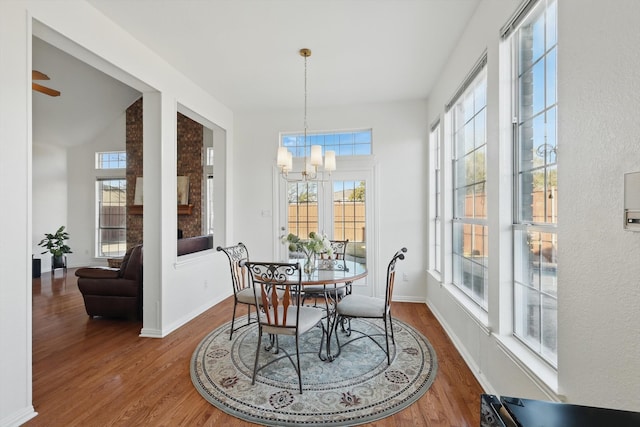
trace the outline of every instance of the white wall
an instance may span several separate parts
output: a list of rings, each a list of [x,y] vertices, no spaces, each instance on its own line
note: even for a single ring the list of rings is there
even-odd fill
[[[611,2],[575,0],[559,1],[559,61],[558,65],[560,169],[558,179],[563,196],[559,201],[560,224],[559,271],[559,378],[561,391],[573,400],[640,411],[640,234],[622,230],[623,193],[623,173],[640,171],[640,123],[637,116],[640,109],[638,70],[640,66],[640,30],[636,21],[640,14],[640,2],[629,0]]]
[[[73,253],[67,255],[68,267],[75,267],[93,265],[106,265],[106,260],[95,258],[95,184],[96,178],[118,177],[119,172],[107,170],[98,171],[95,167],[95,153],[102,151],[124,151],[126,143],[126,115],[124,111],[117,119],[98,134],[93,141],[66,149],[48,144],[44,141],[33,141],[33,252],[36,258],[42,258],[42,272],[50,271],[50,254],[41,255],[43,249],[36,244],[44,237],[44,233],[53,233],[61,225],[65,225],[71,237],[68,243]]]
[[[74,253],[67,256],[70,267],[93,265],[106,265],[105,260],[99,260],[95,258],[95,220],[96,216],[95,195],[95,186],[96,178],[119,177],[112,171],[106,170],[98,171],[95,167],[95,153],[103,151],[124,151],[126,143],[126,116],[124,111],[117,119],[100,133],[94,140],[67,150],[68,168],[68,179],[69,197],[67,223],[71,238],[68,243]],[[34,192],[39,186],[34,182]],[[38,223],[34,220],[34,230]]]
[[[457,302],[449,286],[443,286],[429,274],[427,278],[427,301],[486,390],[497,394],[554,400],[640,411],[640,285],[640,234],[622,230],[622,173],[640,170],[640,125],[635,113],[639,108],[637,69],[640,64],[640,32],[635,21],[640,14],[640,2],[629,0],[616,2],[559,0],[558,90],[559,108],[559,181],[561,196],[559,200],[558,337],[558,371],[555,379],[548,366],[522,353],[508,335],[511,320],[495,310],[490,313],[487,326],[476,320],[470,310]],[[520,2],[510,0],[484,0],[479,6],[429,98],[429,123],[433,122],[483,51],[488,50],[488,159],[509,165],[509,152],[498,141],[508,144],[508,125],[501,127],[498,118],[498,102],[503,86],[499,79],[499,30]],[[491,169],[488,174],[490,233],[509,229],[495,219],[500,209],[510,209],[503,202],[509,189],[510,173]],[[500,238],[490,245],[492,256],[489,275],[490,303],[498,303],[497,290],[503,288],[511,252]],[[518,361],[516,354],[529,365]]]
[[[398,271],[408,274],[408,281],[397,280],[394,290],[394,300],[424,301],[425,295],[422,271],[426,248],[424,240],[426,209],[424,202],[426,175],[424,163],[427,133],[425,101],[408,101],[395,103],[335,107],[331,108],[308,108],[309,131],[361,129],[368,128],[373,129],[373,150],[379,170],[379,187],[376,192],[379,208],[374,214],[379,225],[378,238],[379,263],[368,268],[375,268],[378,280],[384,280],[387,263],[396,250],[403,246],[408,248],[406,259],[398,267]],[[277,206],[273,205],[273,179],[279,133],[301,131],[303,118],[300,110],[269,110],[236,114],[236,142],[234,158],[234,214],[236,226],[234,233],[237,240],[248,245],[252,259],[275,259],[274,246],[275,237],[279,234],[278,225],[273,223],[274,218],[262,216],[264,209],[277,215]],[[338,157],[337,168],[341,167]]]
[[[144,320],[143,335],[162,337],[230,294],[229,272],[223,256],[213,251],[176,260],[176,158],[175,117],[179,103],[226,130],[227,155],[232,154],[233,132],[233,115],[228,109],[206,94],[156,55],[99,13],[86,2],[67,0],[53,2],[41,0],[23,1],[0,1],[0,80],[3,86],[0,101],[0,139],[3,151],[0,161],[0,200],[11,201],[11,209],[0,209],[0,219],[6,226],[4,237],[11,245],[0,245],[0,266],[3,272],[0,288],[0,340],[3,350],[0,354],[0,425],[18,425],[35,415],[32,404],[31,331],[31,257],[34,242],[39,236],[33,230],[32,184],[31,97],[31,61],[32,17],[38,21],[39,37],[117,78],[145,94],[144,132],[145,173],[157,179],[145,180],[145,210],[150,209],[152,213],[144,215],[145,265],[144,288]],[[65,216],[66,200],[56,220],[56,226]],[[79,242],[81,248],[86,247],[86,242]]]
[[[67,202],[68,198],[67,179],[67,158],[65,149],[49,145],[39,145],[33,144],[33,228],[32,251],[35,258],[41,258],[41,271],[46,272],[51,270],[51,253],[40,254],[47,249],[37,245],[44,238],[46,233],[55,233],[60,226],[67,226],[66,231],[73,233],[73,229],[69,229],[69,223],[67,219]],[[72,265],[73,257],[71,253],[67,257],[67,265]]]
[[[11,208],[0,209],[0,222],[5,225],[3,238],[7,244],[0,245],[0,267],[3,273],[0,285],[0,340],[3,349],[0,356],[0,425],[17,425],[33,415],[31,384],[32,379],[31,308],[31,277],[32,231],[31,227],[32,207],[31,178],[32,154],[31,145],[26,143],[30,137],[30,120],[25,114],[29,110],[31,101],[29,72],[30,58],[27,52],[28,40],[24,7],[15,2],[1,2],[0,7],[0,53],[0,79],[2,86],[0,100],[0,143],[3,153],[0,157],[0,200],[11,204]]]

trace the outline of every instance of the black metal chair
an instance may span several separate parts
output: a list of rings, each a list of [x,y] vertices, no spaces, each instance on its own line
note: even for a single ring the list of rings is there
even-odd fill
[[[348,245],[349,239],[344,240],[330,240],[330,244],[332,251],[332,255],[322,254],[320,256],[320,260],[318,260],[318,268],[337,268],[335,269],[345,268],[344,263],[347,245]],[[351,293],[351,284],[349,284],[332,289],[327,289],[323,286],[304,286],[303,291],[302,304],[308,299],[314,299],[314,306],[317,306],[317,298],[325,299],[325,292],[332,292],[332,299],[335,300],[342,298],[346,294]]]
[[[351,336],[351,332],[357,332],[361,335],[340,345],[338,355],[343,347],[356,340],[367,337],[369,338],[383,350],[387,356],[388,365],[390,365],[389,336],[389,328],[393,345],[395,346],[391,309],[391,304],[394,284],[396,261],[404,259],[407,249],[404,247],[395,253],[388,265],[387,271],[385,297],[381,298],[350,294],[341,299],[336,306],[336,316],[337,314],[336,329],[340,324],[347,336]],[[351,328],[351,320],[356,318],[383,319],[384,323],[384,334],[368,334]],[[386,344],[386,350],[379,341],[373,337],[384,336]]]
[[[332,251],[332,255],[333,259],[340,260],[345,259],[346,250],[349,240],[350,239],[344,240],[330,240],[330,244]],[[332,258],[327,255],[326,257],[324,253],[320,258]]]
[[[234,306],[233,313],[230,336],[231,341],[234,332],[243,327],[256,322],[258,320],[251,318],[251,307],[255,307],[256,301],[255,296],[246,272],[246,267],[240,264],[249,260],[248,250],[244,244],[240,242],[236,245],[225,248],[218,246],[216,251],[223,251],[229,260],[234,297]],[[247,306],[247,323],[240,326],[234,329],[237,304],[243,304]]]
[[[298,378],[300,392],[302,395],[302,381],[301,377],[299,339],[300,335],[312,329],[319,324],[323,317],[322,311],[317,308],[302,306],[300,290],[302,280],[300,264],[248,262],[243,263],[248,269],[252,285],[255,291],[256,305],[260,307],[259,312],[259,332],[252,381],[254,385],[257,372],[262,369],[284,358],[288,358],[295,368]],[[277,355],[282,350],[284,355],[271,359],[258,369],[258,365],[263,333],[270,334],[271,342],[265,349]],[[296,363],[285,347],[280,347],[278,337],[279,335],[294,336],[295,340]]]

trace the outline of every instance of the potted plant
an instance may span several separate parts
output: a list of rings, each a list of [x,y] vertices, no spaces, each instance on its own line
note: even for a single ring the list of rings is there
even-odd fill
[[[43,254],[50,252],[52,255],[52,269],[59,268],[66,268],[66,259],[65,254],[72,252],[69,246],[64,241],[69,239],[69,235],[65,230],[65,226],[61,226],[54,234],[49,233],[45,233],[45,238],[40,241],[38,245],[47,249],[41,253]]]

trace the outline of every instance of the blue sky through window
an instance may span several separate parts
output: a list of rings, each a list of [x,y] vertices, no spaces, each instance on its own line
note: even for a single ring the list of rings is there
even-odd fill
[[[126,168],[126,152],[122,151],[116,152],[101,152],[97,153],[97,169],[122,169]]]
[[[307,133],[306,155],[310,155],[310,145],[319,145],[323,148],[323,152],[330,150],[335,151],[337,156],[369,155],[372,154],[372,131],[370,129],[358,131],[311,133]],[[305,143],[303,134],[284,134],[281,138],[281,145],[290,150],[294,157],[305,157]]]

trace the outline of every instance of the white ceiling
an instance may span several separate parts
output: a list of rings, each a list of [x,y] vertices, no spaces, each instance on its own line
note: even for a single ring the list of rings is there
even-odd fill
[[[32,90],[33,126],[33,143],[38,144],[48,144],[67,147],[84,143],[93,139],[123,113],[125,109],[141,96],[140,93],[34,36],[32,65],[34,70],[41,71],[51,79],[44,81],[37,81],[38,84],[60,91],[61,95],[55,98]]]
[[[92,5],[170,63],[204,90],[235,112],[269,108],[302,108],[304,96],[304,59],[298,54],[299,48],[309,48],[313,52],[308,61],[308,108],[346,104],[372,103],[426,98],[465,26],[480,0],[122,0],[86,0]],[[42,51],[38,52],[34,48],[34,67],[52,76],[51,86],[63,92],[63,96],[72,97],[72,92],[66,82],[56,81]],[[87,110],[91,102],[102,105],[100,98],[81,91],[78,101],[83,103],[82,111]],[[68,76],[72,85],[81,71],[74,67],[60,76]],[[58,98],[45,100],[54,106]]]

